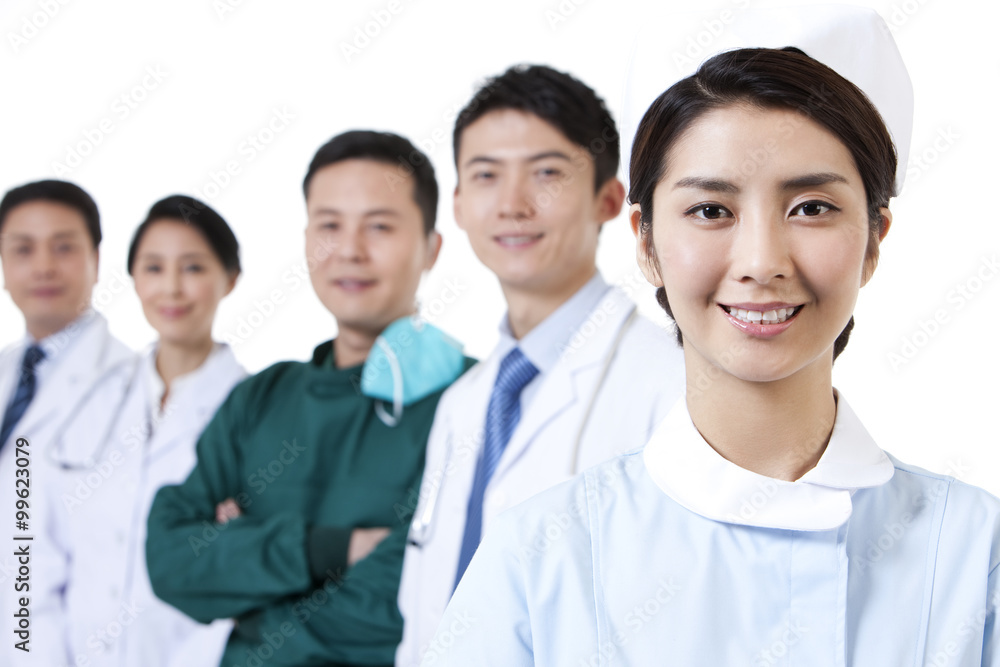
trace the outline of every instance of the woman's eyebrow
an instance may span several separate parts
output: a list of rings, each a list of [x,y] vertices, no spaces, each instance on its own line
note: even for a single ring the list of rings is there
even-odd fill
[[[701,177],[686,177],[679,180],[674,184],[673,189],[684,188],[690,188],[722,193],[735,194],[739,193],[740,189],[734,184],[724,180],[720,179]]]
[[[832,183],[842,183],[847,184],[848,180],[843,176],[834,172],[820,172],[806,175],[783,181],[781,184],[781,190],[794,190],[809,187],[813,187],[825,185]]]

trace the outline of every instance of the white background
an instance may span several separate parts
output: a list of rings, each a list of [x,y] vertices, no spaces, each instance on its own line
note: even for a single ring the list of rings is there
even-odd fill
[[[105,226],[96,306],[109,317],[113,333],[137,348],[154,340],[123,267],[130,235],[153,201],[176,191],[200,196],[222,212],[241,241],[245,275],[218,313],[216,338],[242,336],[235,353],[251,372],[284,358],[307,359],[314,344],[335,334],[334,321],[316,299],[307,281],[293,277],[304,258],[302,176],[315,149],[333,135],[351,128],[387,129],[403,134],[422,147],[434,162],[443,194],[438,225],[446,240],[440,261],[420,291],[425,312],[481,358],[491,350],[504,305],[496,281],[478,263],[452,218],[450,196],[455,180],[450,141],[453,118],[481,80],[517,62],[540,62],[573,72],[603,95],[617,116],[632,35],[643,20],[645,3],[631,0],[510,0],[488,3],[447,0],[397,0],[399,11],[348,59],[343,50],[379,12],[385,22],[390,0],[271,2],[260,0],[186,0],[159,4],[106,0],[5,0],[0,6],[0,190],[41,178],[59,176],[79,183],[98,200]],[[995,32],[1000,12],[995,4],[962,0],[890,0],[865,3],[879,11],[891,26],[913,81],[917,103],[907,189],[892,203],[895,219],[874,279],[861,293],[854,338],[835,368],[835,381],[881,445],[906,461],[952,474],[1000,494],[1000,438],[996,435],[1000,277],[977,284],[977,272],[1000,251],[1000,228],[995,204],[998,138],[995,88],[1000,64]],[[635,276],[634,242],[622,215],[604,230],[598,263],[609,282]],[[24,323],[5,291],[0,298],[0,345],[21,337]],[[58,175],[55,165],[96,132],[105,118],[112,128],[73,170]],[[662,322],[649,287],[632,293],[644,312]],[[265,131],[277,108],[295,116],[286,128],[269,137]],[[920,328],[940,308],[949,320],[929,337]],[[721,0],[702,7],[771,6],[763,0]],[[248,135],[271,141],[249,159]],[[460,298],[445,308],[446,281],[460,288]],[[241,169],[228,183],[218,175],[231,160]],[[953,290],[966,284],[979,289],[969,301]],[[904,339],[916,344],[912,358],[904,358]],[[284,301],[275,308],[264,303],[276,293]],[[162,82],[146,76],[148,68],[162,72]]]

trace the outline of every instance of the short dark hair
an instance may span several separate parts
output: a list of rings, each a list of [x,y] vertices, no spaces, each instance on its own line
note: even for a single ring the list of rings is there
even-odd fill
[[[617,127],[603,99],[591,88],[571,75],[543,65],[515,65],[498,76],[488,78],[458,115],[453,132],[454,159],[457,168],[462,135],[466,128],[487,113],[510,109],[532,114],[553,126],[573,143],[586,149],[593,159],[595,167],[595,193],[606,182],[617,175],[620,157],[620,141]]]
[[[8,191],[0,202],[0,229],[1,231],[8,215],[14,208],[22,204],[40,200],[58,203],[69,207],[80,213],[93,242],[93,247],[97,249],[102,239],[99,211],[95,201],[84,189],[70,182],[59,180],[42,180],[25,184]]]
[[[160,200],[151,207],[145,218],[135,231],[128,250],[127,265],[128,274],[132,275],[138,248],[143,237],[150,227],[157,222],[166,220],[177,221],[189,225],[201,233],[227,272],[232,275],[238,275],[241,271],[241,266],[238,242],[232,230],[220,214],[206,204],[190,196],[177,194]]]
[[[655,262],[651,231],[654,189],[667,171],[668,152],[675,142],[696,120],[709,111],[741,103],[764,109],[790,109],[803,114],[829,131],[841,141],[852,155],[865,189],[869,221],[869,236],[865,259],[876,260],[882,227],[881,207],[887,207],[894,190],[897,156],[891,137],[879,112],[863,91],[833,70],[793,46],[782,49],[740,49],[721,53],[705,61],[695,74],[678,82],[658,97],[647,110],[638,127],[631,155],[629,203],[638,203],[641,209],[640,230],[647,255]],[[854,323],[853,317],[835,341],[834,360],[845,349]],[[665,290],[662,286],[656,293],[658,303],[673,318]],[[682,343],[683,337],[678,327],[678,342]]]
[[[393,133],[365,130],[353,130],[337,135],[317,150],[309,166],[303,182],[303,192],[308,200],[310,182],[319,170],[335,163],[352,159],[364,159],[398,166],[401,175],[413,178],[413,199],[422,213],[425,234],[430,234],[435,228],[439,192],[434,170],[428,157],[405,138]]]

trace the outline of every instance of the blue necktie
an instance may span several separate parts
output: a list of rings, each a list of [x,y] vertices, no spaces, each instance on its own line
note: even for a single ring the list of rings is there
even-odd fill
[[[540,372],[516,346],[502,361],[487,409],[484,447],[478,460],[468,504],[467,516],[455,582],[457,586],[479,544],[482,534],[482,508],[485,490],[495,470],[503,452],[520,418],[520,395],[525,385]]]
[[[45,352],[35,343],[26,349],[22,360],[20,376],[13,397],[4,414],[2,425],[0,429],[0,449],[4,445],[30,404],[35,393],[36,385],[35,367],[45,356]]]

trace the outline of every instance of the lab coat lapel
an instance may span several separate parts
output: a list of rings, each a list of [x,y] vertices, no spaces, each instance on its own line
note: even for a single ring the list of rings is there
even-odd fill
[[[6,408],[8,402],[12,399],[19,373],[21,360],[25,349],[25,343],[21,341],[10,345],[0,353],[0,403],[0,416]]]
[[[468,381],[463,387],[462,403],[470,408],[454,412],[452,431],[456,437],[452,447],[471,447],[475,450],[471,452],[473,459],[478,456],[482,446],[487,407],[498,372],[502,352],[495,348],[490,356],[467,371]]]
[[[530,404],[522,407],[522,417],[498,464],[493,479],[499,479],[518,459],[541,432],[554,420],[569,409],[578,409],[580,414],[565,431],[552,436],[562,438],[574,438],[587,400],[593,391],[600,365],[635,306],[628,296],[615,287],[608,290],[567,343],[557,364],[547,376],[542,378],[542,383]]]
[[[18,427],[19,431],[32,432],[46,422],[55,419],[60,424],[46,424],[51,429],[61,427],[61,422],[77,411],[78,404],[86,398],[94,383],[109,369],[130,359],[131,353],[110,339],[107,322],[101,315],[94,313],[93,319],[79,335],[79,340],[75,341],[31,402]]]

